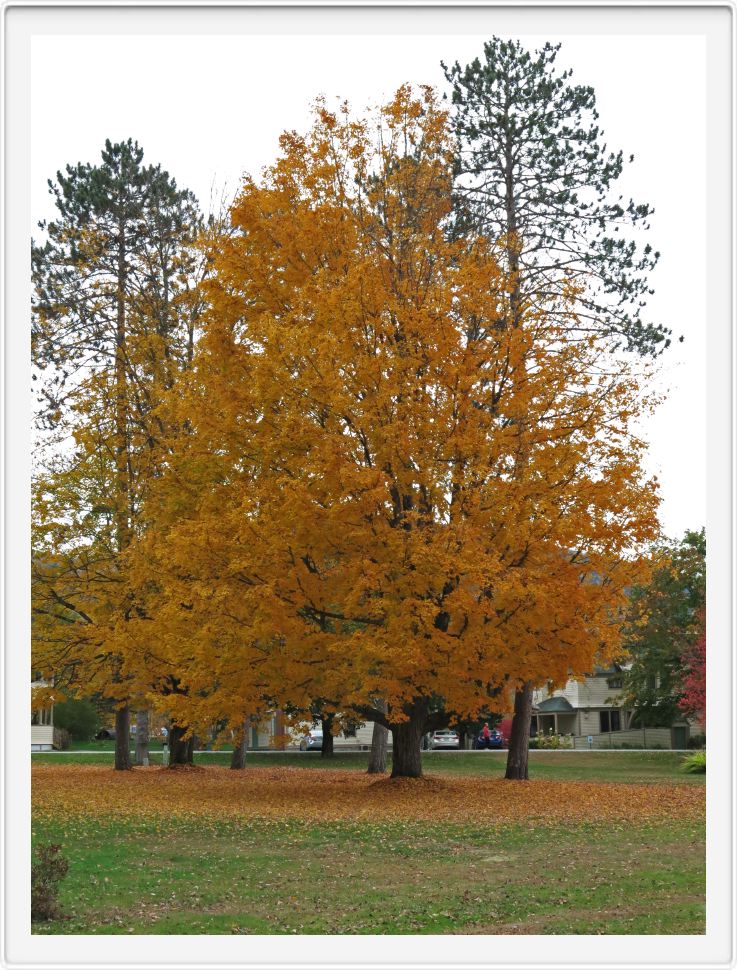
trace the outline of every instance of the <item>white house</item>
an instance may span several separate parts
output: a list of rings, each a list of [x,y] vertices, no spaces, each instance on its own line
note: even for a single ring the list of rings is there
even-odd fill
[[[555,733],[572,736],[572,742],[575,748],[608,748],[626,745],[631,746],[686,749],[691,728],[685,719],[678,720],[672,727],[648,728],[632,726],[634,709],[620,706],[622,694],[624,665],[614,664],[608,668],[596,667],[593,673],[580,680],[569,680],[563,688],[550,692],[545,687],[534,690],[532,730],[536,733]]]
[[[44,751],[53,750],[54,744],[53,704],[49,707],[32,711],[31,718],[31,751]],[[45,681],[32,681],[31,686],[32,690],[49,686]]]

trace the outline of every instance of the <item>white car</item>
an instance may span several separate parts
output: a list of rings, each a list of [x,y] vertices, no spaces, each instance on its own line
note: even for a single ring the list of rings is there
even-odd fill
[[[301,751],[322,750],[323,734],[321,730],[311,730],[308,735],[301,740],[299,747]]]
[[[434,731],[429,740],[429,750],[442,749],[458,749],[460,741],[457,732],[447,729]]]

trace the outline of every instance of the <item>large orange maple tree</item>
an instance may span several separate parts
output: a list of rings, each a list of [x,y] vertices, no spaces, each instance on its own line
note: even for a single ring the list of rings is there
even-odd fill
[[[315,698],[330,698],[336,710],[385,724],[393,733],[393,775],[419,775],[421,735],[455,717],[471,717],[521,684],[579,676],[618,649],[625,588],[642,575],[636,548],[656,535],[656,486],[641,477],[641,445],[629,431],[643,405],[636,378],[601,339],[573,339],[564,314],[524,306],[518,326],[506,325],[512,281],[500,272],[493,240],[464,236],[451,224],[452,148],[445,112],[432,89],[403,86],[389,104],[363,121],[318,102],[309,135],[284,134],[279,160],[258,179],[246,178],[232,210],[233,231],[213,245],[206,326],[191,370],[168,403],[175,425],[186,427],[149,499],[151,527],[133,552],[147,617],[124,624],[120,652],[135,656],[138,624],[155,631],[160,663],[180,672],[179,715],[191,724],[218,719],[239,725],[250,704],[305,710]]]

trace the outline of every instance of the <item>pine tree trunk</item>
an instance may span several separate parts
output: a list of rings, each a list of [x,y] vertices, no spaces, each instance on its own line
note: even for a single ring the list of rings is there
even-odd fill
[[[130,545],[130,490],[128,404],[126,310],[127,286],[125,226],[122,216],[119,228],[117,278],[117,306],[114,366],[115,382],[115,517],[117,552],[121,555]]]
[[[528,762],[533,690],[532,683],[528,681],[522,688],[517,690],[515,694],[514,713],[510,737],[505,778],[513,780],[528,780]]]
[[[413,710],[409,720],[403,723],[392,727],[392,740],[393,744],[391,777],[422,777],[421,742],[424,730],[426,712],[423,708]]]
[[[130,708],[126,705],[116,710],[115,719],[115,759],[114,764],[115,770],[130,770],[132,767],[130,755]]]
[[[233,770],[238,770],[245,769],[246,763],[248,744],[248,733],[250,725],[250,719],[246,718],[243,723],[243,727],[234,740],[234,745],[231,757],[230,768]]]
[[[149,714],[148,710],[138,710],[136,714],[136,765],[141,766],[148,766],[149,762]]]
[[[385,773],[387,768],[388,730],[385,726],[377,722],[374,722],[370,756],[367,770],[369,774],[380,774]],[[386,703],[383,701],[377,701],[375,705],[377,709],[386,715]]]
[[[326,717],[321,718],[322,736],[321,758],[332,758],[334,754],[334,737],[332,733],[332,727],[335,716],[331,714]]]
[[[190,740],[184,741],[183,737],[186,732],[187,728],[172,723],[169,734],[170,752],[169,766],[172,767],[184,765],[192,763],[191,754]]]

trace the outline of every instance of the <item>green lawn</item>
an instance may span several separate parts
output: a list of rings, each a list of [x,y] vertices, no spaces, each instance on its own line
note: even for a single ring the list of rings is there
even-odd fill
[[[588,822],[575,821],[563,812],[541,824],[505,813],[512,821],[501,822],[484,808],[484,797],[470,797],[468,807],[442,821],[429,804],[401,815],[392,808],[383,821],[363,812],[364,804],[335,820],[299,813],[300,773],[280,775],[292,789],[276,817],[263,815],[254,803],[249,813],[212,814],[196,786],[215,785],[215,805],[222,805],[220,774],[166,774],[178,792],[193,792],[185,809],[146,803],[145,791],[159,791],[158,774],[82,773],[79,783],[111,785],[110,791],[124,792],[126,813],[99,807],[92,787],[83,811],[63,809],[62,766],[89,760],[113,766],[110,755],[34,755],[33,762],[60,766],[42,779],[42,811],[33,821],[33,843],[59,842],[71,866],[59,899],[67,918],[33,925],[33,932],[45,934],[245,934],[249,933],[404,934],[460,933],[501,934],[702,934],[705,930],[705,835],[703,818],[658,811],[680,786],[704,786],[705,776],[684,774],[678,769],[683,756],[669,752],[561,753],[531,752],[531,778],[541,782],[583,782],[599,807]],[[367,755],[267,754],[249,754],[247,773],[222,772],[222,785],[251,772],[260,787],[272,785],[265,768],[297,765],[316,781],[322,768],[338,769],[335,780],[325,783],[329,793],[365,770]],[[447,778],[446,785],[484,785],[503,775],[505,752],[454,753],[434,752],[423,755],[426,773]],[[614,796],[628,799],[620,784],[648,785],[647,803],[656,810],[632,823],[608,812]],[[200,755],[200,762],[227,764],[228,753]],[[546,788],[530,785],[530,796],[546,798]],[[504,785],[501,781],[495,797],[506,800]],[[391,806],[391,786],[382,797]]]
[[[669,751],[645,752],[630,751],[572,752],[542,752],[530,751],[530,777],[554,780],[587,780],[641,783],[665,783],[704,784],[704,775],[689,775],[679,771],[684,754]],[[426,772],[445,775],[503,776],[506,762],[507,751],[455,752],[436,751],[423,753],[423,765]],[[368,753],[341,753],[328,760],[315,752],[249,752],[247,760],[249,768],[280,765],[301,767],[318,770],[323,768],[365,771],[368,761]],[[74,751],[47,754],[37,753],[32,755],[33,763],[69,764],[74,763],[112,764],[113,742],[93,742],[99,747],[99,753],[84,755]],[[229,750],[195,755],[195,763],[228,765],[230,754]],[[152,749],[151,764],[161,764],[160,749]]]
[[[36,839],[61,842],[72,864],[60,898],[68,919],[34,925],[34,932],[72,934],[366,933],[699,934],[704,932],[704,845],[701,827],[684,823],[628,828],[599,825],[537,829],[527,826],[395,824],[306,824],[295,820],[276,824],[224,823],[204,829],[194,821],[170,827],[154,824],[91,823],[70,833],[61,822],[37,827]]]

